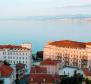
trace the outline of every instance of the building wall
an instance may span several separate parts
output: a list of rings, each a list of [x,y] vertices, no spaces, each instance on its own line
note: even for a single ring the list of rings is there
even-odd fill
[[[5,48],[7,49],[0,49],[0,60],[4,60],[3,61],[5,60],[9,62],[10,64],[14,64],[15,66],[15,64],[22,63],[26,65],[25,69],[26,67],[26,69],[30,69],[32,62],[32,48],[26,49],[21,48],[23,49],[14,48],[12,49]],[[29,45],[29,47],[32,45],[30,43],[30,46],[29,44],[25,44],[24,43],[24,47],[27,45],[27,47]],[[23,46],[23,45],[22,44],[22,46]]]
[[[31,49],[32,47],[31,43],[24,43],[20,45],[23,47],[27,47],[25,48]]]
[[[57,65],[41,65],[41,67],[46,67],[47,69],[47,74],[53,74],[51,75],[55,74],[58,74],[59,68],[59,66]]]
[[[89,62],[90,60],[88,59],[91,59],[91,53],[86,52],[89,50],[86,48],[78,48],[64,47],[59,47],[47,44],[44,48],[44,58],[43,59],[51,58],[52,60],[56,60],[54,59],[59,60],[63,63],[61,64],[68,66],[66,65],[71,66],[82,68],[83,68],[87,67],[85,68],[89,67]],[[91,49],[90,50],[91,52]]]
[[[86,52],[87,50],[88,60],[88,67],[91,68],[91,46],[87,45]]]

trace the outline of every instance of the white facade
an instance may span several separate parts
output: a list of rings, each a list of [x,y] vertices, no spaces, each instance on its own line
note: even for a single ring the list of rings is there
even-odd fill
[[[3,61],[5,60],[9,62],[10,64],[14,64],[14,65],[18,63],[22,63],[26,65],[26,69],[30,71],[30,69],[32,61],[32,50],[31,43],[29,44],[30,43],[26,44],[23,44],[19,46],[8,45],[4,45],[0,46],[0,60],[4,60]]]
[[[58,46],[59,44],[58,45],[54,45],[53,43],[53,45],[49,43],[45,45],[44,50],[44,59],[52,58],[50,59],[54,60],[60,60],[63,65],[76,67],[81,68],[89,68],[91,65],[91,45],[85,44],[84,42],[84,46],[86,47],[78,47],[73,47],[73,45],[71,45],[72,43],[75,44],[74,46],[77,44],[75,43],[77,42],[74,43],[73,41],[64,41],[65,43],[64,45],[62,41],[62,45],[60,41],[60,43],[61,46]],[[70,43],[66,43],[69,42],[70,42]],[[63,46],[66,45],[68,46]],[[69,44],[69,46],[67,45]]]

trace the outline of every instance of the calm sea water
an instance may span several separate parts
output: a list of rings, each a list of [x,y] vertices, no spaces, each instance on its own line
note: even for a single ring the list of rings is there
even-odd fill
[[[8,20],[3,19],[5,20],[0,20],[0,44],[20,44],[24,42],[31,42],[33,45],[33,52],[36,52],[38,50],[42,50],[46,42],[50,41],[66,39],[80,41],[84,42],[85,41],[91,41],[91,22],[86,22],[78,20],[65,20],[55,19],[51,20],[47,19],[46,20],[42,19],[43,20],[33,19],[35,20],[31,19],[20,20],[16,19],[12,20],[6,19]]]

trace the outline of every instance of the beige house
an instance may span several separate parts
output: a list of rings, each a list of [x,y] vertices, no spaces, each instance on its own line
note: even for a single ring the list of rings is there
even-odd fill
[[[43,57],[44,60],[49,58],[53,60],[60,60],[63,66],[69,66],[81,68],[89,68],[91,64],[91,42],[86,43],[73,41],[67,40],[63,40],[61,41],[57,41],[51,42],[46,44],[44,48],[44,59]]]
[[[42,67],[46,67],[47,69],[47,74],[58,74],[58,72],[60,68],[60,62],[56,61],[57,60],[46,59],[44,60],[40,63],[41,68]]]

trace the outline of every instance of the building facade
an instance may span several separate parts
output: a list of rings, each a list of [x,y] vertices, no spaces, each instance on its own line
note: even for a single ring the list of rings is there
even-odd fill
[[[81,68],[87,68],[91,67],[91,42],[86,43],[73,41],[67,40],[61,40],[63,41],[58,41],[47,43],[44,48],[44,58],[42,59],[46,59],[51,58],[53,60],[60,60],[64,67],[65,66],[69,66]]]
[[[58,74],[59,70],[61,65],[59,61],[58,63],[58,61],[49,59],[44,59],[46,60],[43,60],[40,64],[41,67],[46,67],[47,69],[47,74],[52,74],[50,75],[57,74]]]
[[[26,71],[29,72],[30,70],[32,59],[32,48],[31,43],[25,43],[23,44],[18,46],[14,45],[0,45],[0,60],[9,62],[9,64],[15,65],[19,63],[21,63],[25,64]]]

